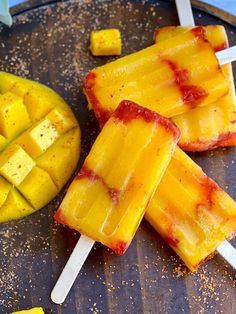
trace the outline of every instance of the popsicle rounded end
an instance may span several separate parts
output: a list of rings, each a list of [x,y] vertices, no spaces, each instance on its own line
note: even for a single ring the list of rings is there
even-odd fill
[[[55,292],[55,289],[53,289],[50,296],[53,303],[54,302],[56,304],[61,304],[65,301],[65,297],[67,297],[59,294],[57,290]]]

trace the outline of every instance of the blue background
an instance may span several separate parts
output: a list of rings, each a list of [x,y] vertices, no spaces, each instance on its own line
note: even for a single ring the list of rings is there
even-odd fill
[[[203,2],[206,2],[216,6],[225,10],[231,13],[232,14],[236,15],[236,1],[234,0],[206,0]],[[23,2],[22,0],[9,0],[9,2],[11,6]]]

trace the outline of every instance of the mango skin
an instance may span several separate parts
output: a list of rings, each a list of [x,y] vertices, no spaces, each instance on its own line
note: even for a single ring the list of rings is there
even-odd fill
[[[66,183],[73,173],[77,165],[80,154],[80,129],[77,121],[73,113],[67,103],[55,92],[49,88],[39,83],[29,80],[4,72],[0,72],[0,105],[0,112],[2,108],[2,114],[0,121],[0,223],[24,217],[47,205],[58,193]],[[9,115],[5,114],[9,106]]]

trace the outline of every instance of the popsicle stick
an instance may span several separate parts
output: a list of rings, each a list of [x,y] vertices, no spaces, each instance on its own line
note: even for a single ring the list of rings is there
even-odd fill
[[[194,26],[195,24],[190,0],[175,0],[178,14],[179,19],[181,27],[182,26]]]
[[[236,269],[236,249],[226,240],[225,240],[218,246],[217,250],[220,255],[235,269]]]
[[[86,236],[82,235],[78,241],[72,253],[54,287],[51,293],[51,299],[54,303],[59,304],[63,303],[73,284],[83,265],[85,261],[95,242],[95,241]]]
[[[220,65],[223,65],[232,62],[236,60],[236,46],[233,46],[227,49],[222,50],[218,52],[216,52],[216,55],[219,61]]]

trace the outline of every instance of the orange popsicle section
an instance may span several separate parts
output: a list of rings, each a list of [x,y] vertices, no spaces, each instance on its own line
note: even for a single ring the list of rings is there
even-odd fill
[[[236,104],[234,80],[232,73],[232,68],[231,64],[226,64],[221,67],[229,87],[229,93],[222,97],[212,104],[204,107],[205,108],[196,108],[183,114],[173,117],[173,121],[178,125],[181,131],[181,138],[179,144],[185,151],[202,151],[216,148],[222,146],[236,146]],[[228,44],[227,35],[223,26],[213,25],[215,26],[207,26],[203,28],[205,32],[205,36],[211,44],[215,52],[227,48]],[[164,40],[172,40],[173,36],[178,36],[182,33],[188,32],[191,28],[178,26],[179,27],[165,27],[158,29],[155,33],[155,42],[161,42]]]
[[[147,208],[145,217],[183,260],[190,270],[194,270],[214,253],[218,245],[226,238],[230,238],[236,230],[236,204],[230,196],[225,192],[212,180],[205,174],[199,166],[178,147],[177,147],[169,165],[154,195]]]
[[[123,101],[112,115],[97,138],[80,171],[72,183],[63,201],[55,215],[57,221],[70,227],[113,249],[118,255],[122,255],[128,247],[143,216],[146,207],[168,165],[180,135],[178,128],[167,119],[130,101]]]
[[[101,126],[106,122],[111,114],[123,99],[128,99],[133,101],[158,113],[167,117],[173,117],[196,107],[212,103],[217,100],[228,92],[228,87],[219,65],[213,49],[205,37],[203,28],[197,27],[173,37],[171,41],[161,41],[156,44],[138,52],[119,59],[113,62],[97,68],[88,73],[84,82],[84,91],[87,97],[89,104],[93,108]]]

